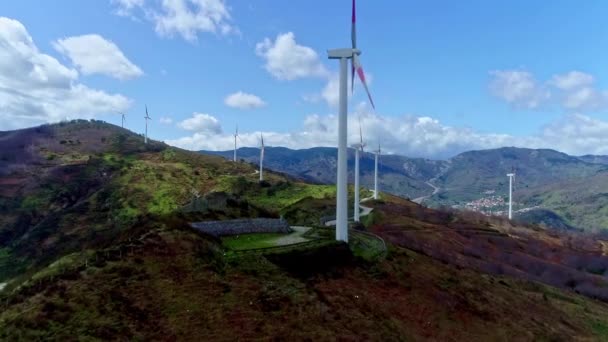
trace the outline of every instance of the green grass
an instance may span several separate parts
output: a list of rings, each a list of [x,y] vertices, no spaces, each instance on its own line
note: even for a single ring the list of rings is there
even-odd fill
[[[279,209],[280,210],[289,206],[307,197],[318,199],[326,198],[334,196],[336,191],[336,187],[332,185],[311,185],[299,183],[295,183],[288,187],[272,192],[263,192],[249,198],[251,202],[262,207]]]
[[[285,234],[275,233],[262,233],[258,234],[247,234],[222,238],[223,245],[229,249],[234,250],[242,250],[272,247],[276,245],[275,240],[281,237],[285,237]]]

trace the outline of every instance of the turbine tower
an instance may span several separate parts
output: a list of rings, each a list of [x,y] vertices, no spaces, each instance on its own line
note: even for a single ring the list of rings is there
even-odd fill
[[[363,153],[364,151],[365,144],[362,137],[362,130],[360,121],[359,119],[360,137],[360,142],[351,146],[355,149],[355,159],[354,190],[354,222],[360,222],[360,169],[359,165],[360,161],[360,152]]]
[[[509,177],[509,202],[508,217],[510,221],[512,218],[512,194],[513,182],[515,175],[514,171],[512,171],[512,173],[507,174],[507,177]]]
[[[260,175],[259,181],[261,182],[264,180],[263,175],[263,162],[264,158],[265,148],[263,137],[263,135],[261,132],[261,141],[260,154],[259,177]]]
[[[237,160],[237,147],[238,129],[238,125],[237,125],[235,130],[234,139],[234,150],[233,161],[236,162]]]
[[[124,113],[120,113],[122,118],[121,128],[124,128],[124,124],[126,120],[126,117]]]
[[[144,117],[145,119],[146,124],[145,129],[145,144],[147,144],[148,132],[148,120],[152,120],[151,119],[149,116],[147,108],[147,104],[145,108],[146,112],[146,116]]]
[[[378,150],[376,151],[374,151],[375,157],[375,163],[374,182],[374,200],[377,200],[378,198],[378,166],[379,156],[381,153],[381,148],[379,143],[378,146]]]
[[[361,51],[356,48],[356,21],[355,0],[353,0],[352,5],[351,48],[345,48],[333,49],[328,51],[328,59],[340,59],[340,74],[339,101],[340,105],[339,118],[338,147],[337,184],[336,217],[336,240],[341,241],[348,242],[348,231],[347,202],[348,189],[347,188],[347,102],[348,98],[347,89],[347,73],[348,59],[352,60],[351,72],[353,76],[356,71],[366,91],[372,107],[375,107],[367,86],[364,72],[359,60],[359,56]]]

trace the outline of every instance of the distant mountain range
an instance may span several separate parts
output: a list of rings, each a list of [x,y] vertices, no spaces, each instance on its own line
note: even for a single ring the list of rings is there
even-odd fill
[[[549,224],[561,228],[574,227],[587,230],[608,228],[608,156],[589,155],[578,157],[552,150],[505,147],[496,149],[465,152],[447,160],[434,160],[393,155],[381,155],[380,160],[380,187],[382,191],[409,198],[433,207],[450,206],[501,215],[505,214],[508,185],[507,173],[514,171],[516,175],[514,190],[516,217],[532,222]],[[296,150],[280,147],[266,147],[265,164],[268,168],[313,182],[322,183],[335,183],[337,149],[324,147]],[[361,160],[362,186],[373,188],[374,154],[364,153]],[[259,163],[259,148],[239,148],[238,153],[239,159],[255,164]],[[234,151],[201,151],[201,153],[218,155],[231,159]],[[349,178],[352,182],[354,151],[349,150]]]

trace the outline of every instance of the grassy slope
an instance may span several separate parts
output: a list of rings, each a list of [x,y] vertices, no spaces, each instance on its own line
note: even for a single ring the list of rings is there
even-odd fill
[[[41,177],[36,186],[24,188],[13,197],[3,196],[20,204],[19,212],[41,222],[29,227],[27,233],[11,240],[8,234],[0,254],[0,263],[21,262],[27,270],[4,293],[13,293],[0,301],[0,339],[70,339],[75,336],[103,339],[228,339],[261,337],[329,339],[339,332],[346,337],[381,340],[403,338],[409,339],[470,340],[552,339],[558,337],[590,338],[606,332],[608,311],[605,305],[571,293],[523,281],[481,274],[475,271],[454,267],[408,249],[398,240],[385,261],[372,265],[353,258],[348,251],[332,245],[316,251],[271,258],[253,255],[227,265],[219,245],[184,228],[188,219],[176,214],[174,209],[188,201],[191,187],[203,193],[216,190],[230,191],[236,198],[255,204],[246,210],[222,213],[220,217],[256,216],[262,210],[293,215],[292,219],[300,222],[323,211],[332,211],[331,187],[305,185],[268,172],[269,186],[257,185],[253,167],[241,163],[235,164],[213,157],[196,155],[158,145],[143,147],[128,135],[118,151],[111,133],[98,150],[87,151],[72,145],[67,151],[48,149],[42,153],[53,153],[52,165],[39,166],[40,174],[68,167],[74,158],[88,163],[62,177]],[[408,215],[389,216],[396,223],[420,227],[433,226]],[[98,179],[103,179],[84,194],[70,188]],[[373,225],[389,217],[380,210],[367,219]],[[69,187],[58,188],[53,185],[59,178]],[[406,213],[410,204],[396,201]],[[76,140],[60,129],[63,139]],[[300,205],[304,206],[306,218],[298,214]]]
[[[81,338],[147,340],[151,339],[222,340],[265,338],[326,340],[338,335],[346,339],[383,340],[405,339],[410,340],[542,340],[601,339],[606,337],[608,306],[580,296],[545,286],[501,277],[485,276],[470,270],[455,268],[401,247],[394,247],[385,262],[371,265],[352,259],[346,251],[339,248],[322,250],[303,256],[294,255],[283,257],[283,262],[253,255],[226,265],[222,260],[221,253],[213,243],[192,233],[158,227],[147,235],[142,246],[119,257],[111,255],[108,261],[100,261],[44,283],[33,295],[12,298],[10,307],[3,306],[0,315],[0,339],[70,339],[77,335]],[[307,273],[302,273],[302,262],[308,263]]]
[[[587,230],[600,229],[608,229],[608,173],[600,173],[600,174],[582,179],[563,182],[557,185],[548,185],[540,188],[522,192],[521,195],[523,201],[549,209],[557,213],[571,225]]]

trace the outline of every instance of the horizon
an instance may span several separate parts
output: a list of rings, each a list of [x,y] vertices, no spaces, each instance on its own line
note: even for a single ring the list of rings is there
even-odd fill
[[[566,154],[571,157],[579,158],[586,157],[603,157],[608,155],[598,154],[570,154],[566,152],[550,148],[536,148],[512,146],[501,146],[497,147],[466,150],[444,158],[433,158],[410,156],[405,154],[397,153],[391,151],[382,153],[383,156],[396,156],[414,159],[421,159],[442,161],[446,161],[465,153],[474,152],[495,151],[505,149],[514,149],[536,151],[549,151]],[[325,149],[337,149],[337,146],[322,145],[299,148],[277,145],[269,145],[265,142],[265,148],[282,148],[294,151],[303,151],[316,148]],[[46,125],[51,125],[68,124],[75,120],[87,120],[75,118],[68,121],[51,122],[38,125],[11,130],[4,131],[0,130],[0,133],[5,133],[13,131],[32,129]],[[203,152],[222,153],[233,153],[234,147],[227,149],[206,149],[192,150],[168,144],[170,146],[180,148],[192,152],[199,153]],[[254,149],[259,150],[259,146],[238,146],[237,151],[241,149]],[[144,133],[130,130],[127,126],[123,128],[133,134],[142,136],[143,140]],[[105,124],[109,124],[121,129],[121,125],[102,120],[98,120]],[[156,140],[157,142],[168,143],[165,141],[159,140],[149,137],[150,142]],[[373,154],[373,152],[368,151],[364,151],[363,154]],[[255,132],[251,134],[258,134],[261,132]],[[353,150],[350,146],[347,150]]]
[[[25,1],[0,4],[0,69],[0,130],[10,130],[67,119],[99,119],[120,125],[120,111],[128,114],[125,127],[140,134],[144,129],[144,108],[147,104],[152,118],[149,137],[178,147],[193,150],[231,150],[234,126],[238,125],[243,146],[257,146],[260,132],[268,145],[299,149],[321,146],[336,147],[337,64],[327,59],[325,50],[348,45],[350,2],[282,4],[263,1],[250,4],[216,0],[210,8],[206,2],[180,0],[172,4],[149,0],[111,0],[95,3],[62,0],[62,5]],[[466,151],[512,146],[521,148],[550,149],[577,156],[608,155],[608,93],[605,89],[608,72],[603,66],[602,40],[608,33],[601,16],[608,4],[596,3],[575,4],[567,2],[530,4],[522,0],[498,5],[477,1],[467,4],[374,3],[360,0],[358,14],[358,37],[363,48],[362,60],[378,110],[373,111],[359,81],[355,82],[355,93],[349,101],[349,143],[358,140],[358,117],[361,121],[365,140],[394,154],[432,159],[446,159]],[[306,19],[315,17],[313,28]],[[317,16],[320,7],[327,15]]]

